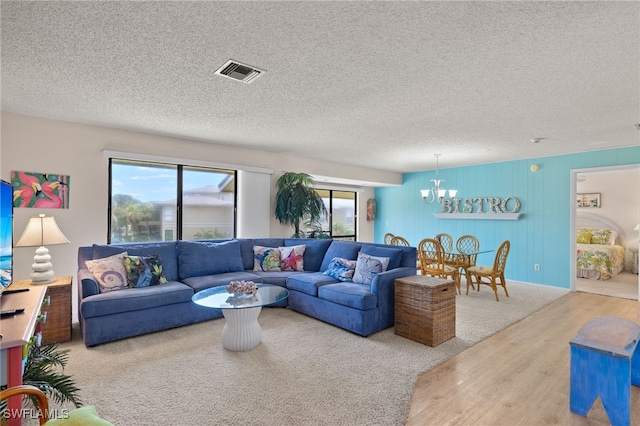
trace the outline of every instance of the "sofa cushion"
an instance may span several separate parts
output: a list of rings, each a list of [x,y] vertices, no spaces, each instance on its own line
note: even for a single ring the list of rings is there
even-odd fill
[[[219,286],[227,286],[232,280],[245,281],[252,281],[256,283],[262,283],[262,278],[254,273],[246,271],[242,271],[238,272],[234,272],[197,276],[183,279],[183,282],[190,287],[196,292],[212,287]]]
[[[318,297],[338,304],[361,310],[368,310],[377,307],[377,296],[370,291],[370,286],[356,283],[337,283],[323,286],[318,289]]]
[[[374,277],[378,274],[387,270],[387,266],[389,262],[389,258],[385,257],[379,257],[373,256],[360,252],[358,255],[356,266],[352,281],[356,283],[370,285]]]
[[[276,247],[266,247],[253,245],[254,260],[253,271],[280,271],[281,269],[280,249]]]
[[[240,250],[240,243],[235,240],[217,243],[181,241],[178,242],[179,278],[182,281],[187,278],[197,276],[210,275],[223,273],[244,271]]]
[[[332,243],[332,239],[297,239],[292,238],[284,240],[284,245],[285,247],[305,244],[305,250],[303,258],[305,271],[311,271],[316,272],[320,271],[323,259],[327,250]]]
[[[127,276],[127,285],[132,288],[139,287],[146,287],[166,283],[167,280],[163,273],[163,267],[161,259],[159,255],[151,255],[147,256],[124,256],[124,265]]]
[[[103,293],[127,288],[127,275],[124,263],[124,258],[128,255],[125,251],[114,255],[98,259],[90,260],[85,261],[86,266],[98,283],[100,292]]]
[[[337,257],[346,259],[351,260],[356,260],[358,252],[360,251],[361,245],[357,243],[353,242],[337,240],[332,240],[331,244],[327,250],[324,256],[321,266],[320,271],[325,271],[328,267],[333,258]]]
[[[385,270],[391,270],[400,267],[402,259],[403,253],[403,249],[382,247],[368,244],[363,244],[361,250],[362,253],[372,256],[389,258],[389,262]]]
[[[163,270],[165,277],[170,281],[178,280],[178,261],[175,241],[168,241],[164,242],[155,242],[106,245],[93,245],[93,259],[105,257],[126,251],[130,255],[140,255],[144,256],[151,255],[159,255],[163,264]]]
[[[304,258],[303,258],[306,247],[306,245],[296,245],[294,246],[279,247],[280,255],[280,266],[282,271],[304,271]]]
[[[170,280],[167,284],[149,287],[129,289],[121,291],[116,291],[90,296],[83,299],[80,306],[82,318],[88,318],[146,309],[190,301],[193,294],[193,289],[182,283]],[[139,320],[144,321],[144,317]]]
[[[318,296],[318,288],[325,285],[338,282],[339,281],[320,272],[311,272],[307,273],[298,273],[294,274],[287,279],[287,289],[298,291],[314,296]]]
[[[301,272],[285,271],[275,271],[271,272],[257,271],[250,272],[260,277],[262,283],[267,284],[277,285],[282,287],[286,287],[286,282],[289,277],[300,273]]]
[[[279,247],[284,245],[283,242],[285,241],[281,238],[258,238],[254,239],[237,239],[240,243],[240,247],[244,270],[253,270],[254,261],[253,246],[255,245],[267,247]]]

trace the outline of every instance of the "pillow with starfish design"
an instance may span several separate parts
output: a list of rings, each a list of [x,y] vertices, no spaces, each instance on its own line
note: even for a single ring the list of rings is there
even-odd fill
[[[297,246],[279,247],[280,253],[281,271],[304,271],[304,265],[303,256],[305,251],[306,245],[295,245]]]

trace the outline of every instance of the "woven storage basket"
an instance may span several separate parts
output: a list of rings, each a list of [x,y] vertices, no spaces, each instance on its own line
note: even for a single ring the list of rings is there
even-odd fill
[[[455,337],[455,318],[456,314],[455,301],[455,282],[436,278],[415,275],[395,280],[395,333],[399,335],[429,346],[436,346],[447,340]]]

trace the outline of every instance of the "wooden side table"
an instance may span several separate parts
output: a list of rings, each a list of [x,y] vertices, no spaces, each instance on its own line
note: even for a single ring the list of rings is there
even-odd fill
[[[434,347],[454,337],[455,333],[456,305],[455,306],[456,290],[454,281],[419,275],[395,279],[395,334],[399,335],[423,344]]]
[[[12,283],[10,288],[37,287],[47,287],[47,291],[44,298],[50,298],[50,305],[42,309],[46,312],[46,320],[41,326],[43,344],[56,342],[60,343],[69,341],[71,340],[72,320],[72,306],[71,302],[72,294],[72,276],[55,277],[53,282],[48,284],[36,285],[31,284],[31,280],[19,280]]]

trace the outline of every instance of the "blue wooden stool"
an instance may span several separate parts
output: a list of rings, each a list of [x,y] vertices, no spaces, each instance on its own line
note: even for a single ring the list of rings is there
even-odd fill
[[[615,317],[601,317],[590,320],[582,327],[575,338],[570,341],[571,358],[570,375],[570,411],[585,417],[599,396],[610,421],[613,426],[630,424],[631,385],[640,386],[640,352],[638,342],[640,338],[640,325],[629,320]]]

